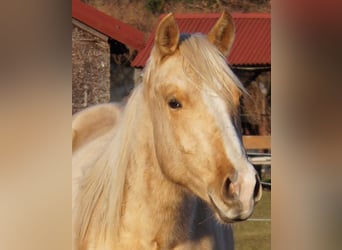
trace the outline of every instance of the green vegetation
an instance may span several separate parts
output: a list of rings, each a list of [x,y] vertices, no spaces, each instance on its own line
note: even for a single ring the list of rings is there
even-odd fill
[[[160,11],[164,2],[164,0],[147,0],[145,5],[147,9],[148,10],[154,14],[155,13]]]
[[[271,250],[271,221],[252,221],[247,221],[233,224],[234,231],[235,247],[236,250]],[[271,219],[271,191],[263,190],[263,196],[260,202],[258,203],[251,219]]]

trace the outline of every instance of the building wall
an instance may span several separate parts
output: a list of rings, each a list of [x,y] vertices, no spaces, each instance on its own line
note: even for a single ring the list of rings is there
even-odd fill
[[[83,26],[78,23],[73,22],[72,33],[72,112],[73,114],[89,106],[96,104],[109,102],[110,98],[110,48],[106,37],[89,28],[90,27]]]

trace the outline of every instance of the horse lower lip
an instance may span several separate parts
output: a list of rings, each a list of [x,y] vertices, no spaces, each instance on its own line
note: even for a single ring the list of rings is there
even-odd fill
[[[219,216],[223,221],[227,223],[231,223],[234,222],[234,221],[230,219],[222,213],[220,209],[217,206],[210,194],[209,193],[209,198],[211,203],[214,208],[214,209]]]
[[[245,218],[240,218],[242,217],[238,216],[234,218],[230,218],[225,215],[217,206],[210,194],[209,193],[209,198],[211,203],[214,208],[215,211],[223,222],[228,223],[232,223],[246,220],[249,216]]]

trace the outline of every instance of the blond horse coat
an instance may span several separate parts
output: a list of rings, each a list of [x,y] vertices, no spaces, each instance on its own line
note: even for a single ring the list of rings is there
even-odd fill
[[[231,16],[224,12],[207,37],[200,34],[194,34],[182,41],[176,23],[172,14],[165,16],[158,26],[155,39],[155,45],[144,73],[143,83],[135,89],[122,114],[116,107],[110,104],[84,111],[73,122],[73,250],[146,249],[232,249],[232,233],[230,227],[223,224],[247,219],[252,213],[256,202],[261,198],[260,184],[253,166],[248,162],[236,127],[237,111],[240,93],[243,88],[225,62],[223,54],[228,53],[234,37],[234,28]],[[89,122],[92,116],[103,124],[99,126],[97,122]]]

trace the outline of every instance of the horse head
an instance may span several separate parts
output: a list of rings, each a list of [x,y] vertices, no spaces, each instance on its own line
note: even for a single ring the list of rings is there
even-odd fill
[[[196,34],[181,36],[173,14],[166,15],[161,21],[156,31],[154,47],[144,74],[144,94],[148,102],[153,128],[153,132],[156,156],[162,172],[166,179],[179,185],[207,202],[215,213],[219,221],[232,222],[246,219],[252,214],[255,204],[261,197],[261,186],[257,173],[247,157],[242,145],[241,134],[239,130],[239,100],[244,88],[228,66],[225,59],[232,45],[234,38],[234,24],[231,16],[225,10],[208,35]]]

